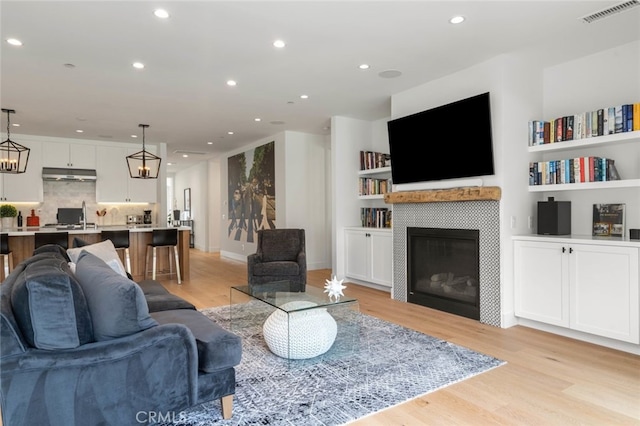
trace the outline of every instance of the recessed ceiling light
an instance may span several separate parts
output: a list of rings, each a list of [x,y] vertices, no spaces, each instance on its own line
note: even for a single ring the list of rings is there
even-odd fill
[[[80,129],[78,129],[77,128],[76,133],[83,133],[84,131]]]
[[[448,21],[453,24],[457,24],[461,23],[466,19],[462,16],[454,16]]]
[[[278,40],[280,39],[273,41],[273,46],[277,48],[281,48],[285,47],[286,44],[285,43],[283,40]]]
[[[139,69],[143,69],[145,67],[143,63],[139,62],[134,62],[133,65],[134,68]]]
[[[308,99],[309,97],[310,96],[304,94],[299,97],[302,99]]]
[[[154,15],[159,18],[165,19],[169,17],[169,15],[167,11],[163,9],[157,9],[154,11]]]
[[[170,162],[169,162],[168,161],[167,166],[170,166],[174,164]]]
[[[12,123],[12,126],[15,127],[20,127],[20,124],[18,123]]]
[[[5,40],[7,43],[16,46],[22,46],[23,43],[19,40],[14,38],[9,38]]]
[[[130,136],[133,138],[137,138],[137,135],[133,134]]]
[[[260,122],[261,120],[261,118],[257,118],[259,117],[255,118],[254,119],[255,122]]]
[[[235,133],[232,131],[228,131],[227,134],[232,135]]]
[[[358,66],[360,67],[359,68],[363,70],[369,69],[371,67],[367,64],[362,64]]]
[[[227,83],[228,86],[236,86],[237,84],[237,82],[233,80],[228,80]]]
[[[206,143],[209,145],[212,145],[214,143],[210,141]]]
[[[182,157],[184,158],[188,158],[188,155],[187,154],[183,154]]]

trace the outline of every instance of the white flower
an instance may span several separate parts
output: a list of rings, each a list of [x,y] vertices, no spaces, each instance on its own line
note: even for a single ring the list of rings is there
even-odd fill
[[[335,275],[332,280],[326,280],[325,288],[324,292],[328,294],[330,300],[338,301],[343,294],[342,290],[347,287],[342,284],[344,280],[338,280]]]

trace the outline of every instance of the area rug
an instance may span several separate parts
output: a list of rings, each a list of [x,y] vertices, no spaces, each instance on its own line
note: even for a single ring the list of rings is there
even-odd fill
[[[269,312],[260,302],[249,302],[235,307],[233,313],[233,325],[229,323],[229,306],[201,310],[206,315],[243,338],[243,351],[241,364],[236,367],[237,384],[232,419],[222,420],[219,400],[202,404],[180,413],[171,424],[196,426],[215,425],[326,426],[341,425],[471,377],[504,364],[503,361],[404,327],[393,324],[362,313],[346,310],[333,314],[340,329],[334,346],[325,354],[309,360],[289,361],[278,357],[270,352],[262,336],[262,324]]]

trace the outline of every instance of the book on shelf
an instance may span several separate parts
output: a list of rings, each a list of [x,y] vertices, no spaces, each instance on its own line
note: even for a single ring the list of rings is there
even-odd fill
[[[625,233],[625,204],[593,204],[593,229],[592,234],[595,236],[605,236],[624,237]]]
[[[367,170],[381,168],[390,166],[390,155],[385,153],[380,152],[368,151],[360,151],[360,170]]]
[[[633,103],[614,106],[561,117],[548,121],[534,120],[528,122],[528,146],[534,146],[552,143],[582,139],[640,130],[640,103]]]
[[[597,182],[620,180],[620,177],[616,169],[614,160],[601,157],[591,156],[585,156],[567,159],[536,162],[529,162],[529,185],[546,185],[576,183]]]
[[[361,208],[361,223],[363,227],[380,228],[387,228],[391,227],[391,218],[392,212],[387,208],[366,207],[368,208]]]

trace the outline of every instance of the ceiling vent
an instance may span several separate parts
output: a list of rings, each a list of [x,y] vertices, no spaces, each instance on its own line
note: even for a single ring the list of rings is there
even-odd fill
[[[176,150],[172,152],[176,154],[196,155],[205,155],[208,153],[195,151],[183,150]]]
[[[622,3],[599,11],[579,18],[582,22],[586,23],[590,23],[606,18],[615,14],[627,11],[635,7],[640,6],[640,0],[631,0]]]

